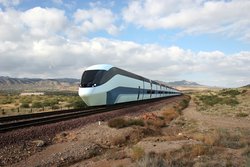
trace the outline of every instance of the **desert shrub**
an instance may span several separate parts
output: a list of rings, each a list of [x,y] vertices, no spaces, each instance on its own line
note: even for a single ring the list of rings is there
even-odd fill
[[[15,100],[10,97],[5,97],[7,98],[0,99],[0,104],[11,104],[13,102],[15,102],[13,101]]]
[[[140,126],[144,126],[144,121],[140,119],[130,119],[128,120],[127,121],[127,126],[132,126],[133,125]]]
[[[32,98],[30,97],[22,97],[20,100],[21,103],[31,103],[32,102]]]
[[[138,160],[142,158],[145,154],[145,152],[143,148],[137,146],[133,146],[135,147],[132,147],[132,153],[131,158],[134,160]]]
[[[127,123],[125,119],[123,118],[115,118],[108,121],[108,126],[114,128],[122,128],[127,126]]]
[[[32,105],[33,108],[42,108],[43,106],[44,105],[40,102],[36,102],[38,101],[32,103]]]
[[[235,133],[237,134],[233,133],[235,134],[230,133],[228,130],[223,129],[219,129],[220,140],[218,141],[218,145],[221,146],[228,148],[236,149],[244,147],[247,144],[241,140],[242,136],[241,133]]]
[[[237,113],[236,116],[239,117],[247,117],[249,114],[241,112],[239,113]]]
[[[50,104],[50,106],[53,106],[59,103],[59,99],[55,98],[53,98],[49,100]]]
[[[52,105],[51,101],[47,99],[43,102],[43,105],[44,107],[48,107]]]
[[[224,96],[230,95],[229,96],[235,97],[237,95],[241,94],[241,92],[235,89],[224,89],[218,93],[221,95]]]
[[[201,101],[206,105],[212,106],[216,104],[220,103],[222,98],[221,98],[216,95],[201,95],[203,96],[199,96],[199,100]]]
[[[108,126],[114,128],[121,128],[130,126],[135,125],[140,126],[144,126],[144,121],[139,119],[130,119],[126,120],[123,118],[115,118],[108,121]]]
[[[242,155],[247,157],[250,158],[250,146],[248,146],[244,151],[242,154]]]
[[[165,160],[164,160],[162,155],[154,153],[155,152],[151,152],[145,155],[140,159],[137,161],[136,166],[141,167],[163,167],[167,166]]]
[[[247,90],[246,89],[242,90],[241,94],[242,93],[243,94],[247,92]]]
[[[76,109],[81,108],[85,108],[86,106],[86,104],[80,99],[78,100],[77,100],[72,103],[72,107]]]
[[[181,110],[185,109],[187,106],[188,108],[188,106],[190,99],[183,99],[180,104],[181,108]]]
[[[29,108],[29,103],[25,102],[23,102],[20,107],[23,108]]]
[[[226,98],[222,98],[220,104],[224,104],[234,106],[239,104],[239,102],[235,99],[231,97],[224,97]]]
[[[53,105],[52,108],[54,110],[60,109],[60,106],[58,105]]]
[[[232,97],[226,97],[222,98],[217,96],[218,95],[201,95],[203,96],[199,96],[199,100],[201,100],[205,105],[214,106],[216,104],[224,104],[234,106],[240,103],[237,101],[238,100]]]
[[[220,136],[218,132],[216,131],[212,131],[214,132],[202,133],[196,133],[192,134],[191,138],[198,141],[202,141],[204,143],[208,145],[212,145],[210,146],[218,144],[219,140],[220,140]]]
[[[2,115],[5,115],[6,113],[3,109],[2,111]]]
[[[158,128],[165,127],[166,125],[165,120],[159,119],[155,119],[157,120],[147,120],[147,125],[149,125],[150,127],[150,125],[155,127]]]
[[[127,141],[125,136],[123,135],[118,135],[114,136],[112,139],[111,137],[110,143],[111,141],[111,145],[119,146],[124,145]]]
[[[171,109],[166,109],[165,112],[164,110],[162,114],[166,121],[171,121],[179,116],[179,115],[175,109],[173,108],[169,108]]]

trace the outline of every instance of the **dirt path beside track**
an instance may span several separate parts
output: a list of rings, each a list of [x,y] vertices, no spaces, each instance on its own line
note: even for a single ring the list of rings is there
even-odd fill
[[[244,118],[228,117],[222,116],[218,116],[206,115],[203,113],[198,112],[196,109],[196,104],[195,104],[192,99],[189,104],[189,107],[182,111],[185,118],[189,119],[193,119],[197,121],[210,127],[225,128],[250,128],[250,121]]]

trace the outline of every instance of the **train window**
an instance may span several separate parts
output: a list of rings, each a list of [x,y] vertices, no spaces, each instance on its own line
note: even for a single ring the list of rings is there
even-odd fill
[[[90,71],[85,71],[82,76],[81,83],[81,87],[92,87],[100,85],[100,81],[105,73],[107,71],[103,70],[88,70]]]

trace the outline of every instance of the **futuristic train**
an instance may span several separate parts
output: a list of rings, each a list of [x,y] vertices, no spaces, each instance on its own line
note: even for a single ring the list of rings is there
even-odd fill
[[[106,64],[97,64],[99,65],[94,65],[87,68],[84,72],[82,76],[80,86],[78,91],[79,95],[85,103],[89,106],[111,105],[120,103],[143,100],[164,97],[181,95],[181,92],[175,89],[163,84],[143,77],[110,65]]]

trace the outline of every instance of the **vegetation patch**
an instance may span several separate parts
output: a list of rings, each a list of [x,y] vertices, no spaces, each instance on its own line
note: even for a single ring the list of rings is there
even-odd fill
[[[247,117],[249,114],[241,112],[239,113],[237,113],[236,116],[239,117]]]
[[[49,111],[53,110],[64,109],[70,109],[74,108],[75,109],[84,108],[87,106],[86,105],[79,96],[75,93],[67,92],[70,93],[65,92],[59,93],[61,92],[53,92],[55,93],[54,95],[52,91],[51,93],[46,93],[43,95],[27,95],[7,94],[0,94],[0,108],[4,110],[5,115],[10,115],[25,114],[33,112]],[[1,112],[0,113],[0,115],[4,115]]]
[[[126,127],[134,125],[139,126],[144,126],[144,121],[139,119],[129,119],[127,120],[123,118],[115,118],[108,121],[108,126],[113,128],[117,128],[117,129]]]
[[[182,110],[188,107],[191,97],[186,98],[188,99],[183,99],[180,103],[180,110]]]
[[[220,95],[225,96],[229,96],[234,97],[242,93],[238,90],[234,89],[224,89],[220,91],[219,94]]]
[[[230,97],[220,97],[217,95],[202,95],[198,97],[200,101],[204,104],[208,106],[213,106],[217,104],[220,104],[224,105],[222,104],[233,106],[237,105],[240,103],[237,100],[237,99]]]

